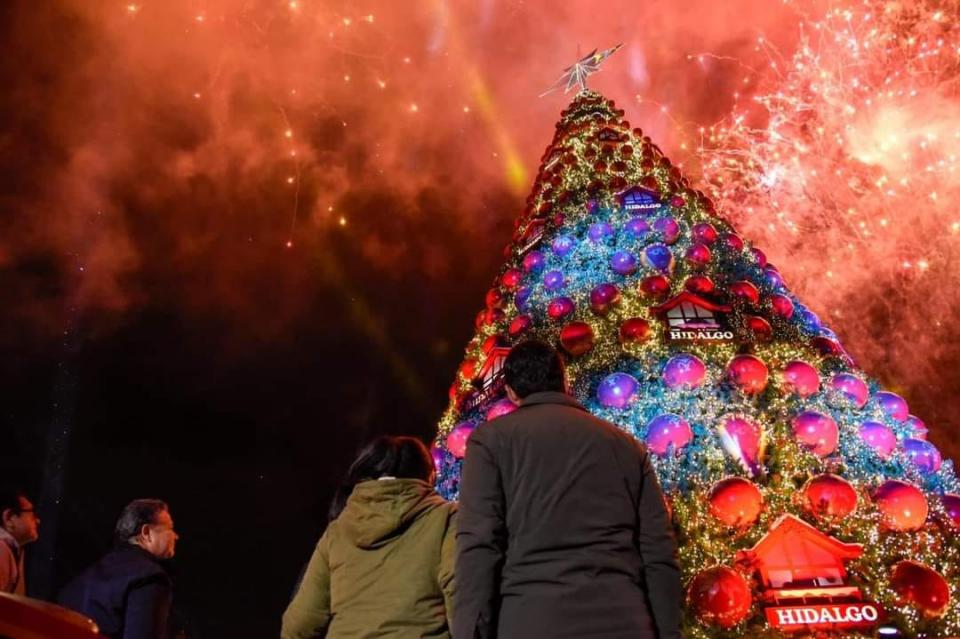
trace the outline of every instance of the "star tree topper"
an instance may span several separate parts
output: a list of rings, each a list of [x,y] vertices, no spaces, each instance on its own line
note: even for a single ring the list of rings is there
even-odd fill
[[[624,45],[620,44],[598,52],[596,49],[570,66],[566,68],[560,78],[544,93],[540,97],[546,95],[564,85],[564,93],[569,92],[575,85],[579,85],[579,91],[586,91],[586,78],[591,74],[598,72],[601,64]]]

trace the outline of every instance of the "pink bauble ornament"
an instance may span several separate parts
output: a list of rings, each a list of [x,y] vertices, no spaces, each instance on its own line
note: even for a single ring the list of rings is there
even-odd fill
[[[801,444],[815,454],[822,457],[829,455],[835,451],[838,445],[839,433],[838,426],[832,417],[813,411],[804,411],[792,419],[792,426],[795,437]]]
[[[817,369],[813,366],[806,362],[801,360],[793,360],[786,364],[781,375],[781,381],[786,392],[796,394],[804,398],[808,397],[820,391],[820,378]]]
[[[909,415],[905,423],[913,439],[926,439],[928,434],[928,429],[923,421],[917,417],[912,415]]]
[[[688,444],[693,438],[693,432],[688,422],[680,416],[672,413],[665,413],[654,418],[647,425],[647,432],[644,438],[648,448],[651,452],[659,456],[664,456],[671,450],[678,451]]]
[[[869,390],[866,384],[858,377],[854,375],[846,373],[839,373],[832,378],[830,382],[831,389],[847,400],[854,404],[858,408],[863,408],[867,401],[869,394]]]
[[[851,484],[842,478],[831,474],[822,474],[810,479],[803,489],[803,504],[806,510],[820,519],[833,520],[844,518],[856,510],[858,500],[856,491]]]
[[[749,480],[739,477],[729,477],[714,484],[709,495],[710,509],[713,516],[728,526],[742,528],[753,526],[759,516],[763,503],[762,496],[757,486]]]
[[[885,526],[898,531],[914,531],[922,528],[927,518],[929,507],[925,496],[919,489],[905,482],[897,480],[887,480],[874,492],[874,501],[884,520]]]
[[[691,354],[683,353],[671,357],[664,366],[662,377],[666,386],[672,389],[693,389],[702,385],[706,375],[706,367],[702,360]]]
[[[454,457],[459,459],[464,457],[468,440],[476,426],[474,422],[463,422],[454,427],[447,436],[446,441],[446,447]]]
[[[905,454],[912,464],[923,473],[928,474],[937,472],[940,468],[942,464],[942,457],[938,449],[931,443],[925,440],[909,438],[904,440],[902,444]]]
[[[897,440],[896,436],[892,430],[884,424],[879,422],[867,421],[860,426],[858,432],[861,439],[875,451],[880,458],[888,459],[897,445]]]
[[[749,472],[753,475],[757,475],[759,471],[762,443],[762,431],[760,426],[745,417],[739,416],[730,416],[723,419],[718,428],[718,433],[724,450],[736,460]]]
[[[727,374],[730,381],[742,392],[749,395],[761,393],[766,387],[768,380],[768,369],[762,360],[752,355],[743,354],[735,356],[727,365]]]
[[[492,404],[485,414],[486,421],[490,421],[513,412],[517,407],[511,400],[504,398]]]

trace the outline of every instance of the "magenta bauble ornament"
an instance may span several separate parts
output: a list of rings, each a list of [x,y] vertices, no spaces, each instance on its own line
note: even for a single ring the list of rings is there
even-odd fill
[[[504,398],[493,403],[486,412],[485,415],[486,420],[489,421],[513,412],[518,407],[511,400]]]
[[[718,431],[723,449],[753,476],[759,475],[763,436],[761,427],[753,421],[743,416],[730,416],[723,419],[718,427]]]
[[[447,436],[446,441],[446,447],[454,457],[460,459],[464,457],[468,440],[476,426],[474,422],[464,422],[455,426]]]
[[[793,360],[786,364],[781,375],[781,380],[784,390],[789,393],[793,393],[805,398],[817,393],[820,389],[820,379],[819,374],[816,368],[807,362],[800,360]]]
[[[871,421],[867,421],[862,424],[858,430],[859,435],[863,442],[869,446],[875,451],[877,455],[883,459],[888,459],[897,445],[897,439],[895,433],[883,423]]]
[[[706,375],[706,366],[699,358],[691,354],[683,353],[671,357],[664,366],[662,377],[665,385],[672,389],[695,389],[703,383]]]
[[[555,298],[549,302],[547,312],[550,318],[557,320],[565,318],[571,314],[572,314],[575,309],[575,305],[572,299],[564,296]]]
[[[904,452],[912,464],[921,471],[926,474],[935,473],[940,469],[942,462],[941,454],[933,444],[925,440],[920,439],[908,438],[903,441],[903,446]]]
[[[678,451],[688,444],[693,438],[692,429],[687,421],[680,416],[672,413],[664,413],[652,419],[647,425],[647,431],[644,439],[650,451],[659,456],[664,456],[671,450]]]
[[[694,240],[699,243],[709,245],[715,243],[718,237],[718,234],[715,227],[709,223],[699,223],[693,226],[692,232]]]
[[[623,409],[630,405],[637,397],[639,389],[639,383],[633,376],[622,372],[617,372],[605,377],[598,386],[597,395],[600,404],[609,408]]]
[[[815,411],[804,411],[792,419],[792,426],[794,435],[801,444],[815,454],[822,457],[832,454],[837,448],[839,436],[839,429],[832,417]]]
[[[869,390],[866,384],[857,376],[847,373],[840,373],[831,378],[830,385],[831,389],[839,395],[854,404],[857,408],[861,408],[866,404],[869,394]]]
[[[893,419],[899,421],[904,421],[908,419],[909,415],[909,408],[907,402],[901,397],[893,392],[885,391],[880,391],[875,396],[880,406],[887,415]]]
[[[928,429],[923,421],[914,415],[909,415],[905,423],[911,437],[917,439],[926,439],[928,434]]]

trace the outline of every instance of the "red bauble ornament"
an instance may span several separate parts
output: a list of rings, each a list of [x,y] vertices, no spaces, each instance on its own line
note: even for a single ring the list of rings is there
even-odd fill
[[[685,204],[684,198],[677,196],[673,196],[670,200],[670,205],[676,208],[682,208]]]
[[[947,611],[950,601],[950,590],[947,582],[940,573],[925,565],[910,559],[896,563],[892,570],[890,584],[892,588],[900,597],[901,603],[914,606],[926,617],[940,617]]]
[[[919,489],[905,482],[897,480],[888,480],[879,487],[874,494],[874,502],[884,518],[884,522],[889,528],[899,531],[914,531],[920,529],[925,524],[928,513],[928,504],[925,496]]]
[[[727,375],[731,382],[742,392],[749,395],[761,393],[766,387],[768,380],[768,370],[763,361],[752,355],[736,355],[727,366]]]
[[[505,313],[503,309],[497,308],[491,308],[486,311],[484,319],[484,323],[491,325],[496,323],[505,317]]]
[[[704,267],[710,262],[711,256],[711,251],[705,244],[694,244],[689,247],[685,253],[685,259],[695,267]]]
[[[621,343],[640,343],[646,341],[651,335],[651,330],[649,322],[642,318],[635,317],[626,320],[621,324],[619,332]]]
[[[521,334],[527,330],[532,326],[532,319],[526,315],[520,315],[511,322],[509,326],[508,331],[511,336],[516,336]]]
[[[640,282],[639,289],[645,295],[652,298],[660,298],[664,297],[669,293],[670,287],[670,282],[664,275],[653,275],[645,278]]]
[[[472,359],[467,359],[462,362],[458,371],[461,377],[467,380],[471,380],[475,377],[477,368],[477,362]]]
[[[689,291],[696,294],[709,294],[714,292],[715,286],[712,280],[708,277],[704,275],[694,275],[687,279],[685,283],[685,288]]]
[[[758,304],[760,299],[760,295],[756,286],[750,282],[745,280],[741,280],[730,284],[730,292],[737,297],[741,298],[754,305]]]
[[[602,283],[591,290],[589,298],[590,302],[591,310],[598,315],[604,315],[614,306],[620,302],[621,296],[619,288],[615,285],[610,283]]]
[[[501,285],[508,290],[514,290],[519,284],[523,275],[518,269],[508,269],[500,278]]]
[[[484,324],[486,319],[486,310],[479,311],[475,319],[475,328],[479,330]]]
[[[714,226],[709,223],[701,223],[694,225],[692,231],[694,240],[699,243],[709,245],[714,243],[718,238],[718,234]]]
[[[854,512],[857,506],[857,494],[852,485],[843,478],[830,474],[822,474],[810,479],[803,489],[803,505],[808,512],[821,519],[832,520],[843,518]]]
[[[744,243],[741,237],[733,233],[724,233],[721,238],[722,243],[731,251],[742,251],[744,247]]]
[[[773,338],[773,330],[770,324],[764,318],[757,316],[749,316],[746,320],[748,327],[758,341],[767,341]]]
[[[595,339],[594,333],[592,327],[585,322],[570,322],[561,329],[560,336],[560,342],[563,349],[573,356],[579,356],[589,351],[593,347]]]
[[[711,490],[709,498],[711,514],[726,525],[731,527],[746,528],[754,524],[759,516],[763,503],[762,495],[756,485],[749,480],[739,477],[729,477],[716,483]]]
[[[505,304],[504,294],[498,288],[490,288],[485,297],[485,303],[488,308],[503,308]]]
[[[703,623],[724,628],[734,627],[748,616],[753,601],[749,585],[739,573],[725,566],[717,566],[702,571],[694,577],[688,588],[687,595],[688,602],[693,608],[697,616]]]
[[[766,267],[768,263],[767,257],[763,251],[759,249],[754,247],[750,251],[755,260],[760,268]]]
[[[550,318],[557,320],[565,318],[574,312],[575,308],[574,302],[568,297],[558,297],[550,301],[547,311]]]
[[[828,356],[840,356],[843,354],[843,350],[839,343],[832,339],[823,336],[819,336],[811,339],[811,344],[821,355]]]
[[[771,305],[775,314],[783,319],[787,319],[791,318],[794,312],[794,305],[791,299],[785,295],[775,294],[770,297]]]

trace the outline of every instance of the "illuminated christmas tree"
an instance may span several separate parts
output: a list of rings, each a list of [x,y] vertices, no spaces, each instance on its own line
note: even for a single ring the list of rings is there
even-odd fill
[[[960,488],[952,467],[926,439],[926,428],[897,394],[883,390],[857,366],[830,329],[789,290],[777,269],[717,214],[708,198],[693,188],[650,139],[623,119],[624,113],[596,92],[582,90],[562,115],[506,254],[507,258],[476,319],[476,331],[454,381],[434,452],[442,494],[455,499],[466,441],[475,425],[514,410],[504,394],[500,367],[512,344],[532,337],[555,344],[566,353],[573,393],[592,412],[642,440],[650,450],[671,509],[688,594],[686,628],[689,637],[777,637],[801,632],[843,636],[943,636],[959,634]]]

